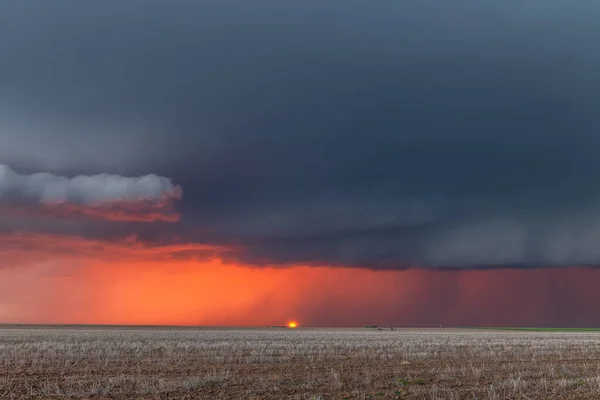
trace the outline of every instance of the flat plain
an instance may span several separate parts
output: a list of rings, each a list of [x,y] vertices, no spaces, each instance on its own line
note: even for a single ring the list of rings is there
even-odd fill
[[[600,332],[575,332],[456,329],[238,329],[178,329],[78,327],[65,328],[39,327],[33,328],[13,327],[0,330],[0,399],[350,399],[600,399]]]

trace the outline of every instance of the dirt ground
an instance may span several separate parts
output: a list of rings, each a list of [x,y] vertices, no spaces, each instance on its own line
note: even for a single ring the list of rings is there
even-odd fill
[[[600,399],[600,332],[525,332],[480,330],[418,329],[379,330],[373,329],[230,329],[226,330],[210,329],[101,329],[81,328],[61,329],[39,327],[35,329],[0,329],[0,399],[316,399]]]

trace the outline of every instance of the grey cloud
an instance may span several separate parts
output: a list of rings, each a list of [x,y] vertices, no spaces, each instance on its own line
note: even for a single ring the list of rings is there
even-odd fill
[[[460,226],[447,227],[429,240],[421,261],[425,264],[437,266],[468,267],[490,267],[517,266],[534,267],[557,266],[600,266],[600,253],[597,244],[600,239],[600,214],[597,209],[590,208],[571,213],[565,213],[561,216],[550,215],[543,219],[521,218],[501,219],[464,223]]]
[[[98,173],[102,172],[119,173],[143,173],[153,166],[149,161],[159,162],[161,158],[158,148],[161,142],[154,139],[157,135],[153,128],[139,123],[124,121],[73,121],[66,117],[40,115],[36,112],[16,111],[10,103],[2,103],[0,107],[0,160],[5,164],[27,171],[51,171],[57,173]]]
[[[170,179],[155,175],[149,175],[138,177],[125,177],[117,175],[102,174],[89,176],[81,175],[71,177],[59,176],[48,173],[37,173],[29,175],[19,174],[7,166],[0,164],[0,204],[20,207],[43,206],[49,211],[65,208],[65,212],[77,211],[89,216],[104,217],[110,218],[112,214],[118,211],[116,219],[145,218],[144,212],[158,213],[156,217],[150,215],[149,219],[161,219],[157,216],[170,213],[170,204],[172,200],[180,198],[182,191],[180,187],[173,184]]]
[[[81,205],[100,205],[104,203],[123,202],[141,202],[145,201],[160,202],[170,198],[180,198],[182,189],[173,184],[170,179],[154,175],[148,175],[140,177],[124,177],[116,175],[110,175],[76,176],[71,178],[45,173],[38,173],[30,175],[18,174],[6,165],[0,165],[0,199],[9,198],[16,198],[26,201],[40,202],[48,204],[63,203],[71,203]]]
[[[67,176],[104,173],[134,176],[149,173],[171,177],[187,191],[178,208],[183,218],[167,232],[187,240],[243,245],[247,261],[343,263],[370,267],[418,265],[439,266],[562,265],[600,261],[590,244],[595,238],[596,205],[600,197],[599,129],[600,57],[596,49],[600,3],[591,0],[574,3],[536,0],[527,2],[435,1],[316,2],[236,1],[133,1],[111,3],[31,6],[27,2],[7,1],[0,6],[0,161],[28,172],[42,170]],[[141,236],[158,237],[152,227],[137,228]]]

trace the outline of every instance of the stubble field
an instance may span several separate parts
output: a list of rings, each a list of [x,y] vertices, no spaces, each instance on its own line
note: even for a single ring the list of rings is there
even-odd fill
[[[590,399],[600,399],[600,332],[532,332],[477,330],[396,330],[352,329],[345,330],[275,329],[253,330],[87,329],[0,329],[0,399],[7,399],[268,399]]]

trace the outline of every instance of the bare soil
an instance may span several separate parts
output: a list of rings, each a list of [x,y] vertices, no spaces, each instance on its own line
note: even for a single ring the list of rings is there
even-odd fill
[[[529,332],[435,329],[424,330],[328,329],[225,329],[121,329],[72,327],[68,329],[22,328],[0,329],[0,399],[356,399],[600,399],[600,332]]]

